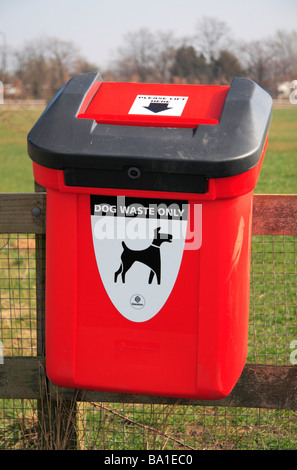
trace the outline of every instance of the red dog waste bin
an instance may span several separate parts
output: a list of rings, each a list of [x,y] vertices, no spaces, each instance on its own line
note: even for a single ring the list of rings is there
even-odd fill
[[[229,393],[237,382],[246,361],[249,306],[249,276],[253,190],[256,185],[265,150],[272,109],[272,98],[254,82],[243,78],[234,78],[230,86],[204,86],[102,82],[98,74],[89,73],[72,78],[56,95],[28,135],[28,153],[32,160],[35,180],[47,189],[46,288],[46,370],[50,380],[61,386],[103,391],[205,399],[218,399]]]

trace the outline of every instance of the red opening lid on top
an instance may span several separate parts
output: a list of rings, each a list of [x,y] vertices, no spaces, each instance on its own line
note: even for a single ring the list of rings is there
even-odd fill
[[[200,124],[218,125],[229,86],[185,85],[105,82],[95,82],[94,87],[85,97],[77,114],[78,118],[92,119],[102,124],[131,125],[157,127],[180,127],[195,128]]]

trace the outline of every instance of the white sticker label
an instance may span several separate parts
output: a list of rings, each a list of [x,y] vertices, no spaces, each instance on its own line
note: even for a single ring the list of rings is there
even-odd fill
[[[160,116],[181,116],[187,101],[189,97],[181,96],[166,96],[144,95],[137,95],[137,96],[128,114]]]
[[[95,254],[100,276],[109,297],[116,308],[124,317],[134,322],[144,322],[155,316],[165,304],[173,288],[178,275],[184,249],[187,229],[188,207],[187,201],[177,201],[146,199],[140,199],[120,197],[91,196],[91,215],[92,231]]]

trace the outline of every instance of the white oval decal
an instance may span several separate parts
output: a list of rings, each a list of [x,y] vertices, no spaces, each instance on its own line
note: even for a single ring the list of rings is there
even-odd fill
[[[134,322],[144,322],[152,318],[159,312],[166,302],[174,286],[180,267],[184,249],[187,227],[188,206],[187,201],[126,198],[121,196],[91,196],[91,217],[93,241],[97,264],[102,281],[109,297],[116,309],[127,319]]]

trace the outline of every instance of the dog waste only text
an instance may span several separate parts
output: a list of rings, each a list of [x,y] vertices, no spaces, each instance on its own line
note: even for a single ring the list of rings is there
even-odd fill
[[[164,217],[182,218],[185,212],[185,207],[181,208],[175,203],[173,203],[168,206],[163,205],[151,204],[148,206],[143,206],[145,205],[135,203],[130,205],[125,205],[121,204],[113,205],[102,203],[104,204],[94,204],[94,215],[107,215],[122,216],[133,217],[137,216],[154,217],[160,216]]]

